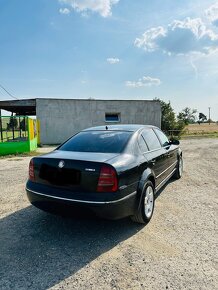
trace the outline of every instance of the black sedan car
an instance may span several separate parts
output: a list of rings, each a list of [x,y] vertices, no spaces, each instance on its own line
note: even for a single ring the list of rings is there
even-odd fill
[[[96,214],[111,219],[117,219],[129,216],[135,221],[141,223],[148,223],[151,218],[153,213],[156,193],[172,176],[178,179],[181,177],[183,167],[182,152],[178,145],[180,141],[169,141],[165,134],[159,128],[148,125],[112,125],[89,128],[80,132],[69,139],[52,152],[41,156],[35,157],[30,161],[29,170],[29,178],[26,185],[27,196],[32,204],[40,209],[52,211],[56,208],[63,207],[72,210],[80,208],[93,211]]]

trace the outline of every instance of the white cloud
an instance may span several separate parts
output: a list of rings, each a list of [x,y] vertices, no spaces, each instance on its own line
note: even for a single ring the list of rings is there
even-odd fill
[[[217,26],[218,26],[218,2],[216,2],[216,3],[209,7],[205,12],[206,16],[212,24],[213,24]]]
[[[60,8],[59,11],[61,14],[65,14],[66,15],[70,13],[70,10],[67,8]]]
[[[136,38],[135,43],[136,46],[138,47],[142,47],[147,51],[153,51],[159,48],[156,42],[159,38],[164,37],[165,37],[166,33],[166,31],[163,27],[159,26],[159,27],[148,29],[150,30],[145,31],[141,38]]]
[[[112,14],[111,10],[113,5],[118,3],[120,1],[118,0],[59,0],[60,3],[63,3],[72,7],[75,11],[83,13],[85,13],[88,11],[99,13],[102,17],[107,17],[111,15]]]
[[[115,64],[120,62],[120,59],[118,58],[107,58],[107,62],[110,64]]]
[[[153,78],[149,76],[145,76],[141,78],[137,81],[126,81],[126,86],[128,87],[137,88],[142,87],[159,86],[161,83],[160,79],[157,78]]]
[[[199,18],[192,19],[187,17],[184,21],[175,20],[165,28],[161,26],[147,30],[140,38],[136,38],[135,42],[135,46],[142,48],[149,52],[154,51],[159,49],[166,53],[171,54],[187,54],[195,52],[206,54],[218,49],[218,35],[210,29],[208,29],[205,23]]]

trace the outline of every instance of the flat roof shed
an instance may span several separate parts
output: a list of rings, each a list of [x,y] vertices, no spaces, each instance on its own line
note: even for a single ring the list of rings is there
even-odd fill
[[[8,111],[17,115],[26,116],[35,116],[36,114],[36,99],[28,99],[26,100],[12,100],[0,101],[0,110],[2,109]]]

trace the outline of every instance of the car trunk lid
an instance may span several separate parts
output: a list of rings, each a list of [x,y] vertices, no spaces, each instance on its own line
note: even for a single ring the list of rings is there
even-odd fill
[[[117,156],[117,154],[90,153],[76,152],[67,152],[58,150],[39,157],[35,157],[33,161],[34,162],[34,166],[35,182],[56,187],[67,189],[74,192],[86,192],[88,191],[95,192],[97,188],[98,184],[99,175],[101,170],[102,165],[109,160]]]

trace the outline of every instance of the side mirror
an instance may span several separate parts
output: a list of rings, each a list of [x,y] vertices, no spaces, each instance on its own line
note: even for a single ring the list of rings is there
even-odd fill
[[[170,144],[175,145],[179,145],[180,143],[180,141],[175,139],[174,140],[170,140],[169,144],[172,145]]]

